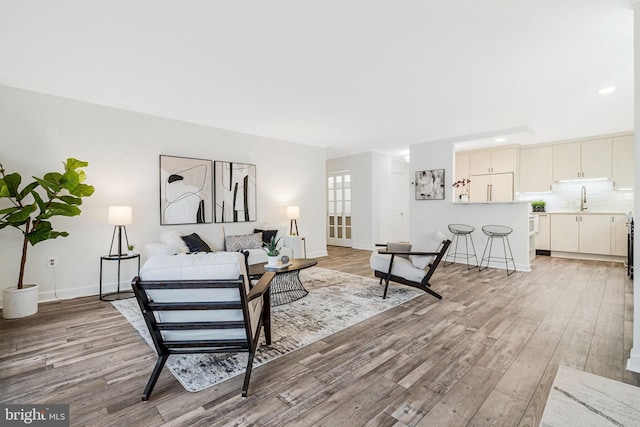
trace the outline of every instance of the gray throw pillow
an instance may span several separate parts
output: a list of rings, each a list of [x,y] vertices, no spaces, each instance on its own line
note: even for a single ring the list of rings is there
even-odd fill
[[[387,243],[387,250],[389,251],[410,252],[412,248],[412,244],[408,242],[398,242],[394,243]],[[409,259],[409,255],[397,255],[397,256]]]
[[[226,236],[225,241],[225,251],[232,252],[249,249],[258,249],[263,246],[262,233],[258,233],[242,235],[232,235]]]

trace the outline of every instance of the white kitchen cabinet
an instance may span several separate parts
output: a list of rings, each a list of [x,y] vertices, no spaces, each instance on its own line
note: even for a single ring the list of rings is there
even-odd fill
[[[612,178],[612,142],[611,138],[602,139],[582,142],[581,147],[582,178]]]
[[[519,168],[520,180],[520,192],[550,192],[553,180],[553,146],[545,146],[543,147],[529,148],[520,150],[520,164]]]
[[[469,153],[469,167],[470,175],[477,175],[493,173],[514,173],[516,168],[516,149],[501,149],[497,150],[476,152]]]
[[[553,214],[550,219],[551,229],[551,250],[553,251],[609,255],[611,251],[611,240],[610,235],[611,231],[609,215],[565,214]]]
[[[553,146],[553,180],[568,180],[586,178],[611,178],[612,174],[612,142],[611,138],[602,139],[572,143],[557,144]]]
[[[611,251],[610,238],[611,230],[610,215],[579,215],[579,252],[583,253],[605,255],[609,255]]]
[[[489,202],[487,201],[500,202],[511,201],[514,199],[513,186],[513,173],[501,173],[497,174],[471,175],[470,192],[469,200],[472,202]]]
[[[579,252],[579,228],[578,215],[551,215],[550,222],[551,235],[550,238],[550,246],[552,251],[571,252]]]
[[[581,171],[581,162],[580,155],[581,151],[580,143],[566,143],[553,146],[553,180],[562,180],[579,179]]]
[[[535,235],[535,250],[544,250],[549,251],[551,247],[551,243],[550,241],[551,237],[550,232],[550,215],[541,213],[535,214],[538,219],[538,224],[537,231]]]
[[[614,188],[619,189],[630,189],[634,188],[634,154],[635,150],[634,143],[634,135],[625,135],[627,136],[614,137],[612,140],[612,178],[614,182]]]
[[[610,254],[617,256],[627,256],[627,242],[628,230],[627,225],[628,221],[626,215],[620,214],[610,215],[611,235],[611,249]]]

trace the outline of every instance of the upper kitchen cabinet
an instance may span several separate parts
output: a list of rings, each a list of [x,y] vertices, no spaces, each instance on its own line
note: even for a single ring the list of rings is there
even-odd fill
[[[520,192],[547,192],[551,191],[551,187],[553,180],[553,146],[544,146],[542,147],[520,149],[520,164],[519,168],[520,176]]]
[[[612,178],[612,138],[601,139],[579,142],[558,144],[553,146],[553,179],[557,181],[560,180],[569,180],[585,178]]]
[[[472,202],[505,202],[514,200],[513,173],[500,173],[494,174],[471,175],[469,199]]]
[[[493,173],[511,173],[515,172],[516,166],[516,149],[510,148],[512,149],[503,149],[487,151],[475,152],[469,153],[469,167],[470,175],[477,175]]]
[[[619,189],[629,189],[634,188],[634,135],[627,135],[612,138],[612,165],[613,171],[612,178],[614,182],[614,188]]]

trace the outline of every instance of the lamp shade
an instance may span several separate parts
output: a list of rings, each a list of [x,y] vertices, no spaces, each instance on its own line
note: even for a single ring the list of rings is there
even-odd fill
[[[108,223],[112,225],[127,225],[132,224],[132,206],[110,206],[108,213]]]
[[[289,219],[296,219],[296,220],[300,218],[300,211],[299,206],[287,206],[286,211],[288,220]]]

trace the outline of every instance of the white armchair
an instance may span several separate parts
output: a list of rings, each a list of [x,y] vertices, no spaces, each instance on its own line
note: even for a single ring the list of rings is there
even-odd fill
[[[446,252],[451,242],[440,232],[436,230],[423,230],[412,243],[381,244],[382,249],[373,250],[370,259],[370,265],[376,277],[380,278],[380,283],[385,282],[383,298],[386,298],[390,281],[421,289],[437,298],[442,299],[441,295],[431,289],[430,279]]]
[[[251,288],[244,257],[239,251],[178,256],[157,256],[148,260],[131,284],[158,354],[155,366],[142,396],[142,400],[148,400],[169,355],[187,353],[219,353],[248,352],[249,356],[241,395],[246,397],[255,353],[263,325],[267,346],[271,343],[269,286],[275,273],[269,271]],[[172,259],[173,266],[167,266],[166,259]],[[181,265],[175,265],[177,258]]]

